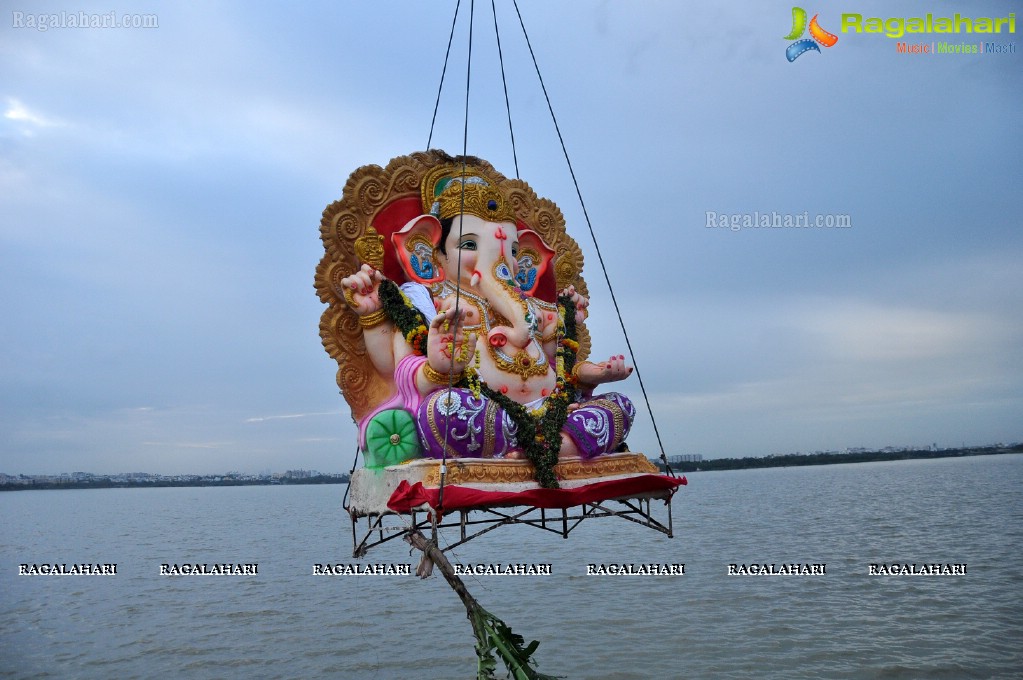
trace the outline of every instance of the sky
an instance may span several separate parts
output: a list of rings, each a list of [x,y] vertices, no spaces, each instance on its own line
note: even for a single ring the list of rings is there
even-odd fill
[[[559,205],[585,254],[595,358],[631,349],[652,408],[646,410],[637,376],[618,386],[641,406],[629,447],[656,457],[652,412],[665,452],[716,458],[866,447],[982,444],[1023,441],[1023,209],[1023,57],[1016,33],[984,36],[1016,47],[1006,55],[899,55],[896,38],[840,31],[842,12],[885,18],[924,14],[1002,17],[1023,5],[1003,2],[847,2],[805,7],[839,42],[787,62],[793,5],[780,2],[518,2],[625,326],[622,331],[513,6],[502,0],[497,11],[520,177]],[[313,275],[322,250],[318,222],[353,170],[426,148],[455,2],[133,3],[48,2],[46,13],[111,15],[129,27],[39,29],[38,7],[1,0],[0,22],[0,473],[145,472],[164,474],[351,469],[357,433],[335,382],[336,365],[321,347]],[[490,3],[475,3],[471,66],[468,70],[468,0],[460,10],[431,146],[484,157],[508,177],[515,173]],[[848,216],[845,228],[709,228],[724,215]],[[155,15],[155,27],[132,27],[133,15]],[[963,34],[945,39],[976,44],[980,35]],[[907,35],[928,45],[945,35]]]

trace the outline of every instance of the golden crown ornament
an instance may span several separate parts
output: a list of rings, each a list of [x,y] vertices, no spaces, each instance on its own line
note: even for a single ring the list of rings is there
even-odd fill
[[[484,176],[480,170],[468,165],[464,170],[449,168],[436,170],[425,177],[421,188],[424,211],[442,220],[454,217],[460,214],[470,214],[489,222],[516,222],[516,217],[503,193],[497,188],[492,180]]]

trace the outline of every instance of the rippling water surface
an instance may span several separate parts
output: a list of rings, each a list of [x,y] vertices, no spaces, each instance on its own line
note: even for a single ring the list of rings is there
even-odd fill
[[[502,528],[455,550],[453,562],[551,562],[552,577],[467,577],[470,592],[526,639],[540,639],[540,670],[572,678],[1019,678],[1023,671],[1023,455],[690,474],[675,500],[674,539],[617,519],[584,522],[568,539],[523,527]],[[442,578],[312,576],[313,563],[354,563],[340,485],[8,492],[0,495],[0,677],[21,678],[474,678],[473,642],[464,609]],[[116,577],[18,576],[19,563],[117,562]],[[160,577],[160,563],[259,563],[257,577]],[[587,563],[685,562],[681,577],[585,576]],[[827,575],[799,577],[728,577],[728,563],[826,563]],[[868,565],[879,563],[967,563],[966,576],[868,577]],[[364,561],[416,565],[404,543],[393,542],[373,550]]]

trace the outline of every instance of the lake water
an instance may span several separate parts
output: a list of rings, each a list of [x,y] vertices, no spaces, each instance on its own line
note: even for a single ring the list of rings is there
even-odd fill
[[[540,671],[572,678],[1023,678],[1023,455],[971,458],[695,473],[674,500],[675,539],[615,518],[586,521],[567,539],[526,527],[502,528],[456,549],[451,561],[464,563],[550,562],[553,575],[542,577],[469,576],[465,583],[481,603],[528,640],[538,639]],[[473,637],[461,603],[440,576],[313,576],[314,563],[352,563],[350,524],[341,507],[343,485],[8,492],[0,495],[0,678],[474,678]],[[586,576],[587,563],[685,563],[685,576]],[[159,576],[161,563],[259,563],[256,576]],[[117,563],[117,576],[20,576],[20,563]],[[966,563],[966,576],[869,576],[870,563]],[[825,563],[825,576],[728,576],[731,563]],[[395,541],[372,550],[362,563],[417,564],[405,543]]]

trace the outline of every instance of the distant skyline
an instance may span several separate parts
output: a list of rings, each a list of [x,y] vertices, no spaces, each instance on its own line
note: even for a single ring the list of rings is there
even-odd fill
[[[221,472],[209,472],[202,474],[185,473],[163,474],[141,470],[121,470],[116,472],[106,471],[99,472],[88,470],[65,470],[58,472],[17,472],[13,474],[6,472],[0,472],[0,485],[4,484],[7,478],[60,478],[67,477],[76,479],[83,478],[146,478],[169,479],[186,477],[195,478],[226,477],[253,478],[262,478],[285,477],[296,479],[344,474],[347,472],[298,469],[291,469],[273,472],[266,470],[259,471],[247,470],[228,470]]]
[[[840,32],[842,10],[873,17],[916,16],[919,3],[860,1],[845,8],[805,7],[839,42],[787,61],[793,6],[787,3],[548,3],[520,0],[520,8],[590,215],[668,456],[737,457],[858,447],[979,445],[1023,440],[1023,207],[1023,72],[1020,54],[900,55],[894,37]],[[425,148],[455,3],[391,5],[315,2],[289,7],[231,1],[215,4],[142,4],[131,11],[158,17],[156,26],[119,28],[20,28],[9,7],[0,17],[0,472],[37,475],[76,471],[188,474],[299,468],[348,472],[357,435],[317,332],[321,306],[311,284],[322,251],[318,220],[353,170]],[[585,254],[595,358],[627,349],[512,6],[497,3],[521,178],[560,207]],[[476,3],[467,151],[515,175],[489,3]],[[432,145],[457,154],[462,150],[468,5],[463,2]],[[660,455],[635,375],[620,386],[641,407],[629,446],[651,457]],[[965,5],[936,0],[925,9],[937,15],[1005,16],[1008,5],[983,0]],[[848,220],[833,227],[752,226],[772,215]],[[109,7],[57,0],[46,12],[110,13]]]
[[[123,478],[140,479],[148,478],[161,479],[226,477],[243,479],[258,478],[266,479],[284,477],[293,478],[339,476],[347,477],[351,470],[340,470],[328,471],[298,469],[273,472],[269,471],[235,470],[198,474],[190,473],[162,474],[143,471],[70,471],[33,473],[0,471],[0,487],[19,477],[54,482],[55,478],[77,480],[89,478],[104,479],[119,479]],[[1014,441],[985,444],[944,447],[931,445],[909,446],[889,446],[873,449],[862,447],[848,447],[843,450],[782,452],[752,456],[704,458],[701,454],[686,454],[669,456],[669,464],[673,466],[683,463],[703,464],[712,461],[795,458],[818,456],[848,456],[853,463],[865,462],[859,458],[863,454],[897,454],[905,452],[948,452],[973,451],[972,455],[990,455],[975,453],[978,451],[1021,447],[1023,443]],[[993,453],[1018,453],[1014,451],[1001,450]],[[882,462],[897,462],[902,459],[886,460]],[[825,464],[842,461],[829,461]],[[802,465],[809,463],[796,463]]]

